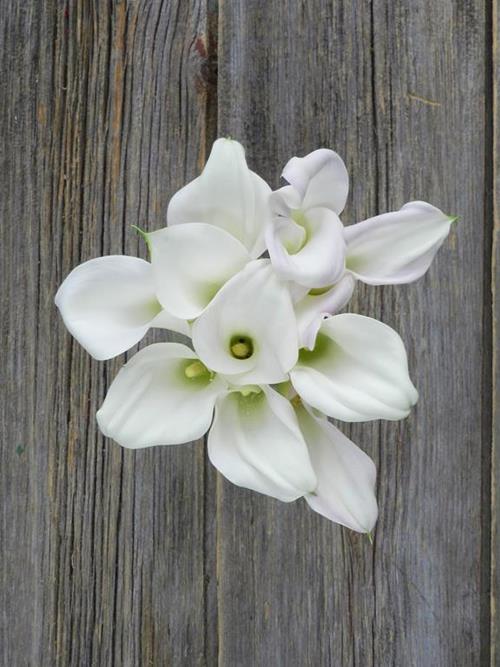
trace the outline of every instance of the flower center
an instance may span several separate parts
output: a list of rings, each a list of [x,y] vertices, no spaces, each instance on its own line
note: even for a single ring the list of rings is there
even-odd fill
[[[211,374],[210,372],[204,364],[201,361],[197,360],[191,363],[184,368],[184,372],[185,376],[189,379],[193,379],[203,377]]]
[[[233,357],[244,360],[250,358],[254,351],[253,341],[250,337],[243,335],[236,335],[231,338],[230,343],[230,351]]]

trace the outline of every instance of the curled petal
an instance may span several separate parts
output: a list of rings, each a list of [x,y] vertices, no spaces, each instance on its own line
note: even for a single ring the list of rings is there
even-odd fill
[[[339,282],[319,294],[309,293],[296,303],[295,310],[299,334],[299,346],[312,350],[314,347],[318,331],[325,316],[334,314],[343,308],[349,301],[353,293],[356,281],[353,276],[349,274],[345,274]]]
[[[266,243],[268,248],[272,254],[271,259],[275,256],[276,269],[280,268],[280,261],[286,263],[289,256],[299,252],[305,245],[308,235],[304,225],[298,224],[288,217],[284,217],[280,216],[275,218],[266,231]],[[284,268],[286,272],[286,264]]]
[[[317,477],[318,484],[314,494],[306,496],[306,500],[313,510],[333,521],[358,532],[367,533],[371,532],[377,519],[378,511],[375,493],[376,469],[372,460],[358,447],[325,418],[314,416],[302,406],[297,409],[297,415],[300,427],[306,441],[313,467]]]
[[[179,444],[197,439],[207,432],[211,422],[216,398],[227,389],[221,378],[213,376],[198,360],[194,352],[184,345],[175,343],[159,343],[148,346],[136,354],[120,371],[111,385],[104,402],[97,414],[98,423],[102,433],[127,448],[141,448],[156,445]]]
[[[226,139],[219,139],[214,144],[210,155],[202,174],[175,194],[170,202],[167,213],[168,225],[175,225],[180,223],[201,222],[217,226],[229,232],[243,244],[253,257],[257,257],[265,250],[264,229],[270,218],[269,199],[271,191],[268,185],[256,174],[248,169],[243,148],[237,141]]]
[[[208,437],[208,450],[211,463],[229,480],[234,484],[289,502],[315,490],[316,478],[310,462],[307,448],[297,423],[297,419],[289,402],[272,389],[257,390],[247,393],[233,392],[219,399],[216,408],[214,422]]]
[[[301,350],[298,362],[290,375],[294,388],[305,402],[329,416],[350,422],[380,419],[397,420],[406,417],[418,398],[418,394],[409,377],[406,354],[402,340],[394,330],[374,319],[354,314],[347,313],[334,316],[323,321],[313,351]]]
[[[109,359],[126,351],[141,340],[162,308],[157,299],[155,293],[152,269],[149,263],[139,258],[124,256],[108,256],[87,261],[75,268],[66,278],[56,294],[55,302],[69,331],[94,358],[100,360]]]
[[[224,286],[192,326],[193,345],[201,360],[214,371],[225,374],[233,384],[250,384],[277,383],[286,379],[288,372],[296,362],[298,353],[296,323],[290,293],[284,284],[278,280],[268,260],[257,260],[250,263]]]
[[[344,228],[337,215],[326,208],[311,208],[304,213],[296,211],[293,218],[276,217],[266,231],[266,242],[274,269],[282,279],[293,281],[310,288],[321,288],[338,281],[344,272],[345,256]]]
[[[452,222],[456,219],[446,215],[437,208],[425,202],[415,201],[404,205],[399,211],[379,215],[345,228],[345,237],[347,244],[347,268],[358,278],[364,282],[373,285],[410,283],[421,277],[428,269],[436,253],[448,234]]]
[[[302,198],[301,193],[292,186],[290,184],[289,186],[285,186],[272,193],[270,199],[270,207],[273,216],[279,216],[290,217],[291,213],[293,209],[301,209],[302,203]]]
[[[209,224],[201,223],[190,223],[161,229],[148,235],[151,251],[151,257],[158,299],[167,311],[180,319],[193,319],[198,316],[211,300],[217,291],[251,259],[244,246],[233,236],[224,230]]]
[[[302,158],[294,157],[288,162],[281,175],[300,193],[302,200],[302,210],[312,207],[325,207],[339,214],[344,209],[348,194],[349,183],[347,170],[343,161],[337,153],[326,148],[314,151]]]

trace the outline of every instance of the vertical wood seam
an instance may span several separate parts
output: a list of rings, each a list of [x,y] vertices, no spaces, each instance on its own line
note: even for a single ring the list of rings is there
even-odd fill
[[[484,51],[485,67],[484,124],[484,268],[483,313],[482,401],[481,498],[482,503],[481,514],[480,606],[481,654],[481,664],[488,664],[492,659],[491,632],[491,609],[492,533],[492,522],[493,518],[492,497],[493,482],[491,473],[493,457],[493,405],[492,401],[493,379],[492,375],[493,347],[493,312],[492,289],[493,271],[492,267],[493,257],[493,183],[494,175],[492,161],[489,156],[489,149],[492,145],[493,137],[493,102],[494,90],[493,67],[493,17],[492,8],[493,4],[490,0],[486,0],[484,21],[485,31],[485,47]]]
[[[220,555],[219,541],[220,537],[220,504],[221,486],[218,472],[215,472],[215,485],[209,485],[209,478],[213,473],[207,451],[208,433],[203,440],[203,466],[204,500],[203,504],[204,520],[204,555],[203,562],[204,568],[203,595],[205,610],[204,639],[204,662],[208,666],[213,654],[220,665],[221,635],[220,626],[222,618],[219,612],[220,596],[219,597]],[[204,64],[201,74],[206,91],[204,129],[204,154],[200,166],[200,171],[206,162],[212,146],[218,135],[218,64],[219,24],[219,0],[206,0],[204,7],[206,24]],[[213,515],[215,536],[210,540],[210,519]],[[207,621],[212,609],[215,613],[214,626]],[[211,589],[216,600],[211,604],[209,582],[214,579]],[[214,631],[214,639],[210,642],[208,634]],[[212,653],[213,640],[215,645]]]

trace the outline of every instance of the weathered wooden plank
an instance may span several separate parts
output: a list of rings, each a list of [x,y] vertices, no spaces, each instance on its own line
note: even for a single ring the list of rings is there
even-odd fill
[[[98,435],[94,417],[109,382],[123,360],[105,364],[92,361],[64,330],[52,302],[57,286],[73,266],[92,257],[112,253],[145,253],[130,224],[152,229],[162,226],[169,196],[200,170],[212,129],[207,121],[212,82],[207,42],[207,2],[201,1],[50,2],[0,2],[2,104],[0,111],[0,133],[4,145],[0,183],[2,269],[2,336],[7,374],[3,377],[1,480],[2,610],[1,663],[5,665],[179,665],[214,664],[216,642],[203,631],[210,597],[205,546],[214,518],[204,493],[205,463],[202,445],[128,452]]]
[[[491,667],[495,667],[500,661],[500,87],[499,83],[500,71],[500,10],[497,0],[492,3],[492,49],[491,70],[492,96],[491,103],[492,121],[491,125],[493,144],[493,160],[491,165],[493,234],[492,235],[492,267],[491,276],[492,298],[492,441],[491,490],[491,605]]]
[[[426,199],[461,218],[428,275],[415,286],[359,289],[352,309],[380,318],[400,331],[408,347],[412,373],[420,392],[420,403],[406,423],[361,425],[351,428],[353,438],[376,460],[379,468],[378,492],[381,514],[372,550],[368,542],[312,515],[305,506],[285,506],[220,482],[219,513],[219,590],[220,665],[237,665],[478,665],[488,655],[487,598],[482,586],[489,534],[488,518],[480,511],[483,492],[488,489],[488,472],[481,459],[489,460],[489,399],[483,379],[489,368],[488,287],[483,282],[488,260],[489,221],[485,215],[485,42],[487,31],[484,3],[474,0],[463,3],[416,1],[350,3],[315,0],[308,2],[224,2],[220,9],[219,58],[219,134],[227,134],[246,143],[251,165],[276,186],[280,167],[288,157],[322,146],[334,147],[345,157],[353,182],[344,222],[398,207],[410,199]]]

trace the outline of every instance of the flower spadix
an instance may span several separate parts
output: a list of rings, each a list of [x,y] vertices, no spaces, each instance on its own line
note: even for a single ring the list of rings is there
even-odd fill
[[[285,380],[288,372],[296,362],[298,353],[297,328],[291,297],[286,287],[278,278],[268,260],[256,260],[246,265],[243,269],[226,283],[194,323],[192,329],[193,345],[201,360],[211,369],[226,376],[232,384],[251,384],[276,383]]]
[[[224,230],[239,240],[255,259],[265,250],[264,229],[270,218],[270,211],[268,203],[271,190],[264,180],[248,168],[243,147],[236,141],[229,139],[218,139],[213,145],[211,153],[202,174],[175,194],[170,202],[167,213],[168,226],[194,222],[211,224]]]
[[[110,387],[104,402],[97,414],[98,423],[102,432],[126,448],[140,448],[149,446],[178,444],[194,440],[205,434],[211,423],[216,399],[226,388],[226,384],[221,378],[210,372],[191,349],[184,345],[175,343],[159,343],[148,346],[136,354],[120,371]]]
[[[394,330],[374,319],[354,314],[347,313],[327,318],[321,324],[313,350],[302,349],[297,363],[290,375],[294,388],[305,402],[329,416],[349,422],[379,419],[397,420],[406,417],[418,398],[418,394],[409,377],[406,352],[402,340]]]
[[[68,330],[93,357],[99,360],[109,359],[127,350],[140,341],[150,327],[167,328],[188,335],[189,329],[187,323],[164,311],[157,298],[153,273],[151,264],[139,258],[126,256],[108,256],[90,260],[76,267],[66,278],[56,294],[55,303],[59,309]]]
[[[311,462],[317,478],[317,486],[314,493],[304,497],[312,509],[333,521],[358,532],[370,533],[374,526],[378,515],[377,503],[375,495],[376,469],[372,460],[358,447],[322,415],[316,414],[299,402],[296,406],[296,412],[300,428],[307,444]]]
[[[287,400],[271,388],[255,386],[232,391],[217,400],[214,421],[208,437],[208,451],[211,462],[231,483],[286,501],[292,501],[315,490],[317,481],[309,456],[308,450],[293,409]]]
[[[285,167],[282,175],[290,184],[273,193],[271,200],[273,219],[266,231],[266,242],[275,271],[283,278],[311,288],[319,288],[334,284],[344,272],[345,256],[345,245],[342,224],[338,216],[344,207],[348,191],[348,178],[345,166],[338,154],[326,149],[320,149],[302,158],[292,158]]]

